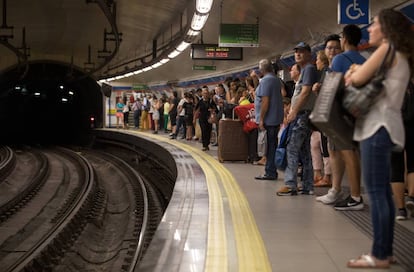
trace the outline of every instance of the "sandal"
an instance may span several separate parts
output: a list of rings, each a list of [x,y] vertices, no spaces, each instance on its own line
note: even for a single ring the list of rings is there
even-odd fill
[[[331,187],[332,184],[328,181],[325,179],[323,178],[319,180],[314,184],[314,187]]]
[[[320,182],[323,178],[322,176],[317,176],[319,177],[314,177],[314,184],[316,184]]]
[[[389,263],[392,264],[397,264],[397,259],[393,256],[389,256],[388,259]]]
[[[380,260],[370,255],[366,255],[364,254],[357,259],[353,259],[349,261],[348,260],[347,267],[352,268],[366,268],[381,269],[385,269],[389,268],[390,264],[388,259],[386,260]]]

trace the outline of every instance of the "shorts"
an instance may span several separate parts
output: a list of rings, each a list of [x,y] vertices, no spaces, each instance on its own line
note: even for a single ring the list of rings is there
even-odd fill
[[[160,118],[160,116],[159,111],[154,111],[152,114],[152,119],[155,120],[159,120]]]
[[[328,146],[329,150],[337,151],[346,150],[354,150],[358,147],[357,146],[356,142],[353,142],[346,144],[340,141],[336,141],[333,139],[329,137],[328,138]]]
[[[122,112],[116,112],[116,117],[120,117],[120,118],[124,116],[124,113]]]
[[[175,126],[176,124],[177,119],[176,121],[177,116],[175,114],[171,114],[169,115],[170,117],[171,126]]]

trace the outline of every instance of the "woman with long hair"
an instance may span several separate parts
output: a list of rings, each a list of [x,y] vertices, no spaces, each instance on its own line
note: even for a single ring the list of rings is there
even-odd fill
[[[369,111],[365,116],[357,118],[354,134],[354,140],[360,143],[362,175],[366,191],[370,200],[370,207],[373,230],[373,244],[370,254],[361,256],[348,262],[348,267],[357,268],[388,268],[390,264],[394,262],[393,249],[395,210],[390,182],[391,176],[391,153],[394,148],[403,148],[405,139],[401,108],[407,86],[413,71],[414,39],[409,20],[400,12],[390,9],[383,9],[374,19],[372,25],[368,28],[370,45],[378,47],[362,65],[352,65],[345,76],[346,85],[362,86],[369,82],[381,65],[390,46],[394,45],[395,53],[393,61],[387,64],[388,69],[385,75],[383,93],[375,103],[371,106]]]

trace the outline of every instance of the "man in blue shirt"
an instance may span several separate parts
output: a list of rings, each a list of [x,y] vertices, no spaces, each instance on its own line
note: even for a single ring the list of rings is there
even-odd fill
[[[325,204],[332,204],[336,202],[335,209],[340,210],[359,210],[363,209],[364,205],[360,190],[360,179],[361,173],[359,156],[355,146],[351,143],[347,145],[333,140],[334,139],[329,139],[329,150],[333,179],[332,187],[327,194],[316,198],[317,201],[320,201]],[[362,36],[361,29],[357,26],[352,24],[344,26],[341,41],[341,46],[344,52],[335,56],[332,61],[331,71],[345,73],[353,63],[361,64],[366,60],[358,51],[357,47]],[[341,184],[345,170],[346,170],[350,188],[350,195],[341,201],[336,201],[339,199],[341,192]]]
[[[282,196],[286,196],[297,195],[297,173],[300,158],[303,166],[303,187],[302,194],[313,195],[313,171],[310,147],[310,141],[312,130],[310,125],[309,116],[316,100],[316,96],[312,89],[313,84],[317,81],[318,76],[316,68],[311,62],[312,58],[310,46],[304,42],[300,42],[294,49],[294,55],[296,63],[301,67],[301,73],[298,82],[296,83],[294,93],[291,102],[291,108],[286,120],[290,125],[290,138],[287,145],[287,167],[285,171],[285,186],[281,188],[277,191],[277,195]]]
[[[274,159],[277,143],[277,137],[280,125],[283,121],[284,114],[283,109],[283,102],[281,92],[281,81],[276,76],[271,61],[267,59],[262,59],[259,63],[259,67],[260,71],[263,76],[256,90],[255,109],[256,115],[256,121],[259,130],[266,130],[267,138],[265,174],[263,175],[256,176],[255,179],[264,180],[276,180],[278,176]]]

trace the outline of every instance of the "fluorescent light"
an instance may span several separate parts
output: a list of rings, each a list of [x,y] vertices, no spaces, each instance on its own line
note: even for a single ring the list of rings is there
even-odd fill
[[[147,66],[149,67],[146,67],[142,69],[144,73],[145,72],[148,71],[154,68],[150,67],[152,66]]]
[[[141,69],[139,70],[137,70],[132,73],[135,75],[136,75],[143,72],[143,70]]]
[[[191,24],[191,28],[196,31],[197,31],[201,30],[206,22],[209,15],[210,14],[205,14],[203,15],[195,13],[194,14]]]
[[[129,77],[133,75],[133,74],[134,73],[130,72],[124,75],[125,77]]]
[[[176,48],[177,50],[182,52],[183,51],[191,44],[189,43],[188,43],[184,41],[177,47]]]
[[[166,58],[159,61],[164,64],[170,61],[170,59],[168,58]]]
[[[189,29],[187,33],[187,35],[192,36],[196,36],[201,32],[199,31],[195,31],[191,29]]]
[[[180,54],[181,52],[177,50],[175,50],[169,54],[168,57],[169,58],[171,59],[174,58]]]
[[[103,83],[107,81],[107,79],[102,79],[98,81],[99,83]]]
[[[213,0],[196,0],[196,10],[200,13],[208,13],[210,10],[212,6]]]

